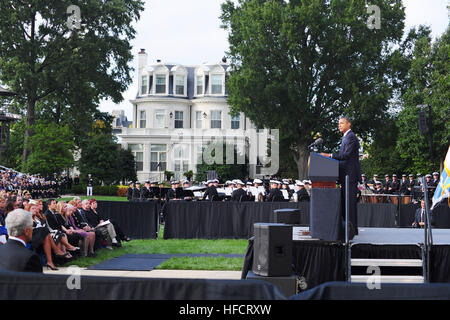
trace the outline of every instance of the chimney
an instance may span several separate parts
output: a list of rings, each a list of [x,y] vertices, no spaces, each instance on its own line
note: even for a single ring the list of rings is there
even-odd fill
[[[138,56],[138,67],[139,71],[146,67],[147,63],[147,58],[148,56],[146,52],[145,53],[145,49],[141,48],[139,53]]]

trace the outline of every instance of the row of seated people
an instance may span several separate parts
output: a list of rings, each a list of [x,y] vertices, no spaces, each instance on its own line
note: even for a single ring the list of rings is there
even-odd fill
[[[89,257],[96,256],[95,251],[105,245],[107,249],[113,250],[113,246],[121,247],[121,241],[131,241],[123,233],[118,225],[113,221],[105,220],[97,210],[97,203],[96,199],[84,200],[76,197],[68,203],[61,201],[57,202],[53,199],[47,200],[47,210],[43,213],[44,205],[41,200],[29,200],[22,209],[30,215],[32,223],[32,233],[27,242],[27,247],[32,251],[40,254],[41,262],[40,271],[44,262],[48,269],[57,270],[56,264],[63,264],[76,257],[81,256]],[[4,216],[2,229],[4,238],[9,237],[8,243],[11,238],[9,234],[8,218],[11,213],[22,208],[18,207]],[[38,271],[36,270],[17,270],[17,265],[10,259],[0,262],[0,268],[16,271]],[[0,248],[6,245],[2,244]]]
[[[181,187],[178,181],[171,181],[171,188],[155,187],[155,184],[146,181],[142,188],[140,182],[130,183],[126,198],[130,201],[137,201],[160,200],[164,201],[175,200],[194,200],[221,201],[251,201],[262,202],[267,201],[271,202],[276,201],[309,201],[310,195],[309,191],[311,184],[309,181],[303,181],[297,180],[295,191],[288,182],[282,182],[275,180],[270,180],[270,187],[264,186],[262,180],[256,179],[252,182],[245,183],[240,180],[227,181],[224,188],[219,188],[219,180],[216,179],[212,180],[208,180],[205,185],[191,188],[189,182],[185,181]]]

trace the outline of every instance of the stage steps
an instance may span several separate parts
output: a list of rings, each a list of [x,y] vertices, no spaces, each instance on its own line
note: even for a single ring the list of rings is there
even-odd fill
[[[393,275],[395,276],[389,275],[381,275],[379,279],[381,284],[382,283],[424,283],[424,277],[422,276],[401,276]],[[352,275],[351,278],[351,282],[354,283],[365,283],[370,282],[374,280],[373,275]]]
[[[379,282],[382,283],[424,283],[423,268],[423,261],[420,259],[382,259],[360,258],[352,258],[350,262],[351,264],[351,272],[350,281],[357,283]]]

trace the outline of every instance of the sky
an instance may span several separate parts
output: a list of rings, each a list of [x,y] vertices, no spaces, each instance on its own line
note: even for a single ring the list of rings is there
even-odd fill
[[[137,54],[141,48],[145,49],[148,55],[148,63],[154,63],[158,58],[164,62],[178,63],[185,65],[197,65],[206,62],[219,62],[225,54],[228,49],[227,32],[220,27],[221,4],[225,0],[154,0],[145,2],[145,7],[140,19],[135,25],[137,33],[136,38],[131,41],[132,49],[135,59],[129,63],[137,70]],[[449,12],[447,8],[450,4],[450,0],[403,0],[406,15],[405,26],[406,30],[421,24],[430,26],[434,38],[440,36],[445,30],[449,21]],[[123,94],[124,99],[119,105],[107,100],[101,101],[100,110],[106,112],[111,112],[116,109],[123,109],[128,120],[132,120],[132,106],[130,100],[135,98],[137,90],[137,76],[135,72],[132,73],[133,82]]]

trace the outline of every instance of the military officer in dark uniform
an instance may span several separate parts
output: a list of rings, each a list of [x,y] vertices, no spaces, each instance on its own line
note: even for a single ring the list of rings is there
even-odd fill
[[[431,174],[427,174],[426,177],[425,184],[426,182],[427,190],[429,198],[432,198],[434,195],[435,187],[436,187],[433,182]]]
[[[132,200],[135,201],[140,201],[141,199],[141,185],[139,181],[136,181],[135,184],[135,188],[133,189]]]
[[[383,188],[385,194],[390,194],[390,189],[391,181],[388,174],[385,175],[385,180]]]
[[[214,184],[214,180],[208,180],[207,183],[208,187],[205,191],[203,195],[203,199],[205,200],[214,201],[218,201],[219,199],[219,197],[216,186]]]
[[[375,183],[376,187],[374,191],[374,194],[384,194],[384,191],[381,181],[378,181]]]
[[[281,191],[278,186],[279,186],[279,182],[275,180],[271,180],[270,182],[271,188],[268,195],[267,196],[267,200],[268,202],[279,201],[283,201],[284,199],[283,195]]]
[[[298,187],[298,191],[296,192],[297,196],[297,201],[300,202],[305,201],[309,201],[310,199],[310,197],[306,189],[305,188],[304,183],[301,181],[297,181],[296,183]]]
[[[408,185],[409,185],[406,174],[402,174],[402,180],[400,182],[400,186],[399,191],[401,195],[409,195]]]
[[[388,189],[390,194],[399,194],[400,188],[400,182],[399,182],[396,174],[393,174],[392,177],[392,181],[390,183],[389,189]]]
[[[126,196],[128,201],[132,201],[134,188],[134,183],[132,182],[129,183],[129,189],[128,187]]]
[[[141,200],[145,201],[152,200],[154,196],[152,189],[150,187],[150,181],[145,181],[144,186],[142,189],[141,194]]]
[[[232,192],[231,201],[236,201],[240,202],[243,201],[247,201],[247,193],[244,189],[245,183],[240,180],[238,180],[236,181],[237,185],[237,189],[236,189]]]
[[[177,181],[172,181],[171,185],[171,189],[168,190],[166,194],[166,199],[167,201],[171,200],[175,200],[180,199],[180,194],[179,196],[178,190],[179,182]]]
[[[433,186],[437,187],[439,183],[440,179],[439,174],[438,172],[434,172],[433,175],[433,181],[432,179]]]

